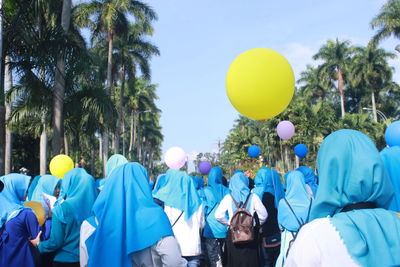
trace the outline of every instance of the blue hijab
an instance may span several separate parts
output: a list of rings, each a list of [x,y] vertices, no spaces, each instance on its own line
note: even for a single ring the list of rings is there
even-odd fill
[[[279,202],[284,196],[283,186],[281,180],[280,181],[280,176],[277,171],[272,169],[268,170],[264,169],[260,169],[260,170],[257,174],[264,176],[264,183],[265,185],[264,192],[268,192],[274,196],[275,208],[278,208]]]
[[[128,161],[123,155],[119,154],[113,154],[108,160],[106,164],[106,177],[110,176],[110,175],[115,168],[126,163],[128,163]]]
[[[12,173],[1,177],[0,179],[4,184],[4,188],[0,195],[0,229],[8,219],[9,220],[17,216],[24,207],[22,204],[25,198],[28,188],[30,180],[30,177],[23,174],[16,173]]]
[[[158,190],[165,186],[166,182],[166,174],[162,174],[158,176],[155,183],[154,187],[152,191],[153,197],[158,191]]]
[[[94,234],[93,244],[89,252],[89,266],[119,266],[124,267],[132,266],[130,254],[152,246],[160,239],[167,236],[173,236],[173,234],[169,220],[162,208],[153,202],[152,196],[148,184],[148,178],[146,169],[138,163],[128,163],[115,169],[108,178],[107,185],[100,194],[93,207],[93,212],[99,223]]]
[[[389,210],[400,212],[400,147],[394,146],[395,147],[386,148],[379,153],[384,163],[386,170],[393,185],[393,188],[395,192],[394,197],[389,208]]]
[[[53,196],[55,188],[61,181],[62,180],[53,175],[43,175],[39,181],[34,191],[32,196],[31,201],[35,201],[40,203],[44,202],[43,201],[42,193],[49,194],[47,195]]]
[[[188,220],[199,208],[201,204],[201,201],[199,197],[193,181],[190,176],[183,172],[178,170],[169,169],[165,175],[165,182],[164,186],[159,189],[153,196],[158,199],[164,202],[165,205],[171,207],[178,209],[184,212],[185,220]]]
[[[61,222],[65,223],[72,218],[66,218],[61,207],[67,205],[71,210],[74,214],[75,219],[79,225],[87,218],[91,216],[91,211],[93,204],[96,199],[97,195],[97,191],[95,183],[94,178],[90,175],[82,168],[74,168],[66,173],[63,178],[61,184],[61,189],[60,195],[62,191],[62,197],[67,199],[60,205],[56,206],[53,210],[53,214],[59,218]]]
[[[222,184],[222,179],[223,173],[221,168],[217,166],[212,168],[208,176],[208,186],[204,189],[205,195],[210,197],[206,197],[207,201],[206,200],[206,205],[211,208],[217,203],[218,203],[222,200],[224,196],[230,192],[228,188],[223,185]]]
[[[193,181],[194,181],[195,187],[200,198],[202,201],[205,198],[204,193],[204,179],[201,177],[192,177]]]
[[[301,225],[305,223],[309,214],[310,203],[311,199],[308,194],[304,181],[304,177],[302,173],[298,171],[292,171],[287,173],[287,189],[285,197],[288,202],[292,208],[297,217],[300,221]],[[278,210],[278,221],[281,226],[285,229],[291,231],[298,231],[299,227],[300,227],[299,223],[287,204],[284,199],[281,199],[279,203]]]
[[[320,218],[328,216],[333,216],[330,220],[339,233],[353,259],[362,266],[400,266],[400,220],[395,213],[387,210],[393,198],[393,188],[377,149],[369,137],[355,130],[339,130],[327,136],[321,145],[317,158],[317,162],[319,177],[319,184],[318,193],[315,199],[311,213],[312,218]],[[359,202],[374,202],[378,208],[374,209],[355,210],[347,212],[339,213],[344,206]]]
[[[37,177],[36,175],[29,186],[28,191],[28,200],[31,200],[32,196],[37,185],[39,180],[40,180],[41,176],[42,175],[37,175]]]
[[[231,189],[231,194],[238,204],[243,203],[245,202],[247,198],[250,193],[249,185],[249,181],[247,177],[244,173],[240,172],[239,172],[235,174],[234,174],[230,180],[229,187],[230,191]],[[233,207],[233,210],[236,210],[236,207],[234,203],[232,203]],[[248,204],[249,205],[250,204],[250,200],[249,199]]]
[[[256,194],[261,200],[265,191],[266,183],[266,171],[269,171],[269,168],[265,167],[262,167],[257,173],[255,178],[254,181],[254,187],[252,191],[252,193]]]
[[[301,166],[296,170],[302,172],[303,176],[304,174],[305,183],[310,186],[311,189],[313,193],[313,197],[315,198],[317,192],[318,186],[317,181],[317,177],[312,169],[306,166]]]

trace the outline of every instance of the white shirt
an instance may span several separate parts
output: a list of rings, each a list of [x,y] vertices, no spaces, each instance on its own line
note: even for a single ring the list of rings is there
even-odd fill
[[[204,226],[204,217],[203,206],[201,205],[197,211],[186,221],[184,212],[177,222],[177,220],[180,215],[183,212],[173,207],[165,206],[164,210],[170,220],[171,226],[175,223],[172,229],[177,240],[180,246],[182,256],[197,256],[202,253],[201,246],[201,238],[200,236],[201,230]]]
[[[88,254],[87,247],[85,243],[88,238],[93,234],[96,229],[96,228],[91,225],[90,223],[85,220],[82,224],[81,226],[80,233],[80,247],[79,245],[80,253],[80,266],[83,267],[87,267],[88,261]],[[96,221],[97,224],[97,219],[95,219]]]
[[[339,234],[331,223],[329,218],[323,218],[321,219],[317,219],[306,225],[301,228],[295,241],[289,251],[289,254],[284,266],[287,267],[301,267],[305,266],[310,267],[337,267],[335,266],[344,267],[360,267],[351,257],[344,243]]]
[[[233,204],[234,206],[233,200],[230,194],[227,194],[222,200],[219,205],[215,213],[215,218],[221,223],[229,226],[232,217],[234,212],[233,211]],[[259,197],[255,194],[252,193],[252,195],[249,201],[250,201],[249,211],[253,216],[256,211],[260,221],[261,226],[264,222],[265,222],[268,216],[268,215],[267,211]],[[225,218],[226,212],[228,212],[228,215],[229,219]]]

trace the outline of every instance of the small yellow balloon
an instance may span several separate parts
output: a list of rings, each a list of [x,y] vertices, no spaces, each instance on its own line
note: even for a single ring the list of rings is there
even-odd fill
[[[68,156],[63,154],[60,154],[56,156],[50,161],[49,167],[51,174],[60,178],[63,178],[64,174],[74,168],[74,163],[72,159]]]
[[[232,63],[228,71],[226,79],[226,90],[230,101],[238,112],[249,118],[257,120],[263,120],[272,118],[279,114],[289,105],[294,93],[295,80],[293,71],[289,63],[284,56],[274,50],[263,48],[257,48],[245,52],[239,55]]]
[[[27,207],[31,208],[35,214],[38,220],[39,225],[42,226],[45,222],[45,212],[42,206],[39,202],[33,201],[29,201],[24,203],[24,206]]]

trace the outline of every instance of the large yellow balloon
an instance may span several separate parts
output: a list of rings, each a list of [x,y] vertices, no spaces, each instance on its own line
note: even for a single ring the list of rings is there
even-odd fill
[[[27,207],[31,208],[34,212],[38,220],[39,225],[41,226],[44,224],[45,220],[45,212],[42,206],[39,202],[33,201],[29,201],[24,203],[24,206]]]
[[[228,71],[226,79],[226,89],[230,101],[237,111],[249,118],[257,120],[263,120],[271,118],[281,113],[288,105],[293,97],[294,91],[295,80],[293,71],[289,63],[284,56],[274,50],[263,48],[256,48],[243,53],[236,58],[231,65]]]
[[[56,176],[60,178],[63,178],[64,174],[70,170],[74,168],[74,163],[72,159],[68,156],[63,154],[58,154],[60,155],[55,156],[50,162],[49,168],[52,175]]]

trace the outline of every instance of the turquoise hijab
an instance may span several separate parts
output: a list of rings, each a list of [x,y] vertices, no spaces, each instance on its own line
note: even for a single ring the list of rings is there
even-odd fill
[[[28,200],[31,200],[32,198],[32,196],[37,185],[39,180],[40,180],[41,176],[42,175],[37,175],[37,177],[36,175],[29,186],[28,191]]]
[[[23,174],[16,173],[12,173],[1,177],[0,179],[4,184],[4,188],[0,195],[0,228],[9,220],[17,216],[24,207],[22,203],[25,199],[29,184],[30,180],[30,177]]]
[[[223,172],[221,168],[217,166],[212,168],[208,176],[208,185],[204,190],[206,196],[207,202],[206,200],[206,205],[211,208],[217,203],[219,203],[224,197],[224,196],[230,192],[228,188],[223,185],[222,184],[222,180]]]
[[[190,177],[193,179],[195,186],[196,189],[199,196],[201,200],[204,200],[205,197],[204,192],[204,179],[201,177]]]
[[[355,130],[339,130],[327,136],[321,145],[317,158],[317,162],[319,177],[319,184],[318,193],[315,199],[311,213],[313,218],[320,218],[328,216],[333,216],[330,220],[339,233],[353,259],[362,266],[400,266],[400,220],[395,213],[387,210],[393,198],[393,187],[387,174],[379,154],[372,140],[367,136]],[[356,210],[340,213],[344,206],[360,202],[374,202],[378,209]]]
[[[128,163],[128,161],[123,155],[119,154],[113,154],[108,160],[106,164],[106,177],[110,176],[113,170],[117,167],[126,163]]]
[[[166,174],[164,178],[165,182],[164,186],[159,189],[153,196],[158,199],[164,202],[165,206],[173,207],[180,210],[184,212],[185,220],[187,220],[198,210],[201,205],[201,201],[199,197],[192,178],[184,172],[177,170],[169,169]]]
[[[257,173],[255,178],[254,181],[254,189],[253,187],[252,193],[256,194],[261,200],[265,191],[266,183],[266,171],[268,171],[270,169],[266,167],[262,167]]]
[[[305,183],[310,186],[311,189],[313,193],[314,199],[315,197],[317,192],[318,186],[317,181],[317,177],[312,169],[306,166],[301,166],[296,170],[302,172],[303,176],[304,174]]]
[[[278,223],[285,229],[293,232],[298,230],[300,226],[298,220],[300,221],[301,225],[307,222],[307,218],[309,215],[309,211],[311,199],[308,194],[304,180],[304,177],[302,173],[298,171],[292,171],[287,173],[287,189],[285,197],[287,201],[292,208],[297,217],[297,219],[289,207],[284,199],[280,200],[278,208]]]
[[[275,208],[278,208],[279,202],[284,196],[283,186],[281,180],[280,181],[280,176],[277,171],[272,169],[268,170],[264,169],[260,169],[260,171],[256,174],[260,173],[260,175],[264,176],[264,183],[265,185],[264,192],[268,192],[274,196]]]
[[[158,242],[161,238],[168,236],[173,236],[173,234],[169,220],[162,208],[153,202],[146,169],[138,163],[128,163],[116,168],[108,178],[107,185],[99,195],[93,207],[93,212],[99,223],[95,232],[92,246],[89,252],[89,266],[119,266],[124,267],[132,266],[130,254],[152,246]]]
[[[42,193],[49,194],[47,195],[53,196],[55,188],[61,181],[62,180],[57,177],[52,175],[43,175],[37,184],[32,196],[31,201],[35,201],[40,203],[44,202],[43,201]]]
[[[63,223],[68,223],[66,222],[72,218],[65,218],[61,206],[66,205],[69,207],[74,214],[75,219],[79,225],[87,218],[91,216],[91,211],[93,204],[96,199],[97,195],[97,191],[95,183],[94,178],[90,175],[82,168],[74,168],[65,174],[62,180],[61,185],[61,190],[60,195],[62,191],[63,192],[61,197],[65,198],[65,201],[60,205],[56,206],[53,210],[53,214],[57,216]]]
[[[157,177],[153,190],[152,189],[152,193],[153,195],[157,193],[159,189],[160,189],[165,186],[166,182],[166,174],[162,174]]]
[[[394,146],[395,147],[386,148],[379,153],[384,163],[386,170],[393,185],[393,188],[395,192],[394,197],[389,207],[389,210],[400,212],[400,147]]]
[[[249,185],[249,181],[247,177],[244,173],[240,172],[239,172],[235,174],[234,174],[230,180],[229,187],[231,194],[238,204],[243,203],[247,200],[246,199],[250,193]],[[235,211],[236,209],[234,203],[232,203],[234,208]],[[248,205],[250,202],[249,200]]]

